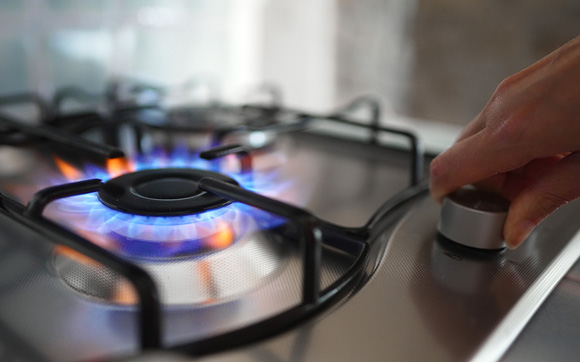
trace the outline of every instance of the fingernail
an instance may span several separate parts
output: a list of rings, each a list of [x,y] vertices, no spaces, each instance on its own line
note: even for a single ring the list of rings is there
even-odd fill
[[[523,220],[514,225],[509,232],[506,238],[506,244],[508,248],[512,250],[517,248],[530,234],[536,226],[536,224],[528,220]]]
[[[431,188],[430,193],[432,198],[439,203],[441,203],[443,201],[444,195],[441,194],[436,192],[432,189]]]
[[[430,165],[430,170],[429,187],[432,198],[441,203],[445,195],[445,193],[441,191],[441,187],[439,187],[442,176],[444,172],[443,167],[439,161],[439,158],[435,158]]]

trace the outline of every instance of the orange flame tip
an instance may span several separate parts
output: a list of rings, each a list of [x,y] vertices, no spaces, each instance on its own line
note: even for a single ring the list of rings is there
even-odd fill
[[[115,303],[122,305],[134,305],[138,302],[138,298],[136,293],[132,286],[128,281],[124,280],[120,280],[116,285],[116,286],[113,298]]]
[[[68,163],[62,159],[56,156],[54,156],[54,160],[57,166],[66,179],[70,181],[76,181],[82,178],[82,172],[79,170],[74,166]]]
[[[116,177],[121,175],[125,173],[133,171],[134,167],[128,159],[120,157],[122,158],[115,158],[107,160],[106,166],[108,174],[112,177]]]
[[[207,239],[209,246],[213,249],[223,249],[229,246],[233,243],[234,239],[234,233],[232,229],[229,225],[224,222],[220,222],[217,227],[217,231]]]
[[[96,261],[89,257],[73,249],[66,246],[60,245],[55,245],[54,251],[58,254],[66,256],[78,262],[88,265],[100,265]]]

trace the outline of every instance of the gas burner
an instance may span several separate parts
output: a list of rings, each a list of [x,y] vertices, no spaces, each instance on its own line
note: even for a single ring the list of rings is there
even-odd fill
[[[119,211],[132,214],[156,216],[171,216],[195,214],[225,206],[232,202],[218,196],[203,191],[198,188],[198,182],[205,177],[209,177],[233,184],[238,185],[236,181],[225,175],[211,171],[195,169],[165,168],[139,171],[121,175],[106,182],[98,193],[99,199],[102,203],[111,208]]]
[[[195,305],[220,304],[234,299],[249,292],[266,281],[283,265],[284,248],[270,231],[260,229],[274,226],[273,221],[264,214],[202,190],[198,186],[200,180],[208,177],[239,186],[237,181],[221,173],[193,168],[179,168],[173,167],[128,172],[103,183],[97,194],[77,195],[77,201],[60,205],[67,211],[80,210],[72,214],[86,219],[79,224],[89,228],[96,227],[92,236],[94,242],[132,261],[147,271],[158,285],[162,302],[166,305]],[[137,298],[125,279],[99,264],[65,248],[57,248],[54,260],[55,271],[67,285],[86,297],[93,298],[115,305],[136,305]],[[239,183],[245,183],[242,176]]]

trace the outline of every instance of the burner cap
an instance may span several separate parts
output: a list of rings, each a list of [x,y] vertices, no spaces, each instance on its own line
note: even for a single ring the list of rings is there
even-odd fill
[[[236,181],[225,175],[210,171],[194,169],[166,168],[141,171],[125,174],[107,181],[102,187],[98,194],[100,201],[110,208],[127,213],[156,216],[169,216],[194,214],[228,205],[231,201],[198,189],[198,181],[205,177],[209,177],[233,184],[238,185]]]

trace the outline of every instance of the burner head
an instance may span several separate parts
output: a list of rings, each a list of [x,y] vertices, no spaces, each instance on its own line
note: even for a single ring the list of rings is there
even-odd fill
[[[99,200],[108,207],[125,213],[156,216],[172,216],[194,214],[228,205],[231,201],[198,189],[198,181],[205,177],[209,177],[233,184],[238,185],[236,181],[225,175],[210,171],[194,169],[167,168],[139,171],[122,175],[105,182],[98,194]]]

